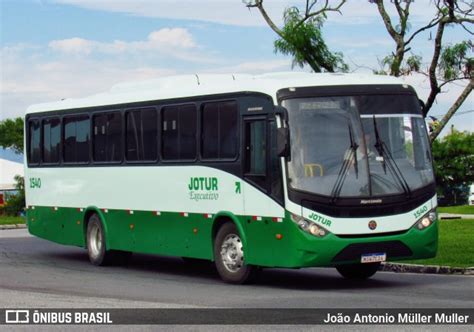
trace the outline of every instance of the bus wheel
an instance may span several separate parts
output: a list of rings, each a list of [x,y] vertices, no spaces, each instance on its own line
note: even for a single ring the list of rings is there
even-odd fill
[[[221,278],[226,282],[240,284],[250,281],[255,272],[255,267],[245,264],[244,259],[243,245],[239,233],[235,224],[229,222],[222,225],[217,234],[214,243],[214,252],[216,268]]]
[[[371,277],[379,270],[380,263],[370,263],[368,264],[356,264],[342,265],[336,266],[337,271],[345,278],[350,279],[366,279]]]
[[[87,227],[87,247],[89,259],[91,263],[95,265],[100,266],[119,263],[126,263],[131,256],[131,252],[118,251],[110,250],[106,250],[105,243],[105,234],[102,223],[99,218],[97,214],[93,214],[89,219]]]

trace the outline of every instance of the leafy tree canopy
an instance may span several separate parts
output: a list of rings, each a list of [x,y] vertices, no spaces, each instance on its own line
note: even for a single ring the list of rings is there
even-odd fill
[[[435,140],[432,145],[432,150],[435,167],[436,181],[439,186],[444,187],[467,185],[474,182],[474,133],[456,131],[454,128],[450,134],[440,139]]]
[[[328,48],[323,38],[321,31],[326,15],[313,16],[305,20],[298,7],[289,7],[284,14],[284,25],[281,31],[281,37],[274,42],[275,52],[280,52],[286,55],[291,55],[293,58],[293,66],[302,67],[308,63],[315,72],[320,72],[324,70],[329,72],[340,71],[346,72],[350,68],[343,60],[342,54],[338,52],[332,53]]]
[[[23,153],[23,147],[24,143],[23,138],[24,122],[23,118],[19,117],[14,119],[7,119],[0,122],[0,146],[4,148],[10,148],[14,151],[19,154]]]

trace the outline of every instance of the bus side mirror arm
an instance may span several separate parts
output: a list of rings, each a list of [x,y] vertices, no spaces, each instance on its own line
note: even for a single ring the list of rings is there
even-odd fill
[[[290,134],[288,126],[288,111],[285,107],[279,106],[275,106],[274,113],[279,116],[282,122],[281,128],[277,128],[277,153],[278,157],[285,157],[289,161],[291,160],[290,149]]]
[[[282,122],[287,123],[288,121],[288,111],[285,107],[279,106],[275,106],[274,111],[274,113],[280,117],[282,121]]]
[[[423,115],[424,119],[425,117],[426,119],[427,113],[425,110],[426,106],[423,100],[419,99],[418,100],[420,105],[421,111]]]

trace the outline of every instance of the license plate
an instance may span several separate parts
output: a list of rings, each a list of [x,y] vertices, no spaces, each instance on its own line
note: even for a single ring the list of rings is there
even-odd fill
[[[362,254],[361,259],[361,263],[369,263],[382,262],[386,261],[386,253],[373,253],[369,254]]]

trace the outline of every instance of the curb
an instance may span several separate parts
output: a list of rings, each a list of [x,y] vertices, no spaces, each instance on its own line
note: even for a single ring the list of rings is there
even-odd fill
[[[463,268],[457,267],[442,266],[430,265],[408,264],[396,263],[383,263],[379,269],[381,271],[387,271],[399,273],[414,273],[437,274],[442,274],[465,275],[474,275],[474,267]]]
[[[472,214],[463,214],[445,213],[439,213],[439,219],[442,220],[450,220],[469,219],[474,219],[474,215]]]
[[[25,229],[27,228],[26,224],[12,224],[8,225],[0,225],[0,230],[4,230],[21,229]]]

